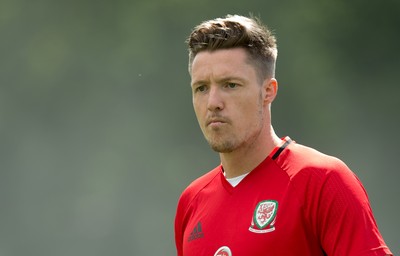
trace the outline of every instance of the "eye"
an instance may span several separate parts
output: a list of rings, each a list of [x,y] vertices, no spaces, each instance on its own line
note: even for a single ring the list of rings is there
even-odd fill
[[[227,83],[226,86],[227,88],[231,89],[235,89],[238,85],[236,83],[230,82],[231,83]]]
[[[205,85],[201,85],[195,88],[195,92],[205,92],[207,88],[206,87]]]

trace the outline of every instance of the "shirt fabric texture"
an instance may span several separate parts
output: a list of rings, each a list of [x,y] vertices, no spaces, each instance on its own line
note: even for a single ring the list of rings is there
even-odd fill
[[[179,200],[175,220],[175,239],[178,256],[215,255],[231,255],[235,256],[262,255],[326,255],[330,256],[357,255],[375,256],[392,255],[378,230],[370,205],[367,194],[360,181],[350,169],[340,160],[294,142],[287,137],[283,141],[283,146],[275,148],[267,158],[253,170],[234,188],[225,178],[221,165],[192,182],[184,191]],[[230,253],[218,253],[226,250]]]

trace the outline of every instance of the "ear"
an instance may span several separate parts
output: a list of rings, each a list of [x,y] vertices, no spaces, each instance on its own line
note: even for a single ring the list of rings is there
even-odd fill
[[[263,96],[264,102],[266,104],[271,104],[275,98],[277,94],[278,90],[278,83],[276,79],[274,78],[266,78],[263,85],[264,98]]]

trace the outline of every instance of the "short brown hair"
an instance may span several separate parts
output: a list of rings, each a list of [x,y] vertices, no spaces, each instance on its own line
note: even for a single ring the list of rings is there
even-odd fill
[[[228,15],[224,18],[219,18],[202,22],[202,23],[194,28],[186,42],[188,43],[189,51],[189,72],[191,72],[191,66],[194,59],[197,54],[202,51],[212,51],[220,49],[241,48],[246,49],[249,54],[250,60],[255,64],[261,79],[263,80],[268,77],[275,77],[275,67],[277,55],[277,49],[276,38],[268,28],[258,18],[250,17],[252,18],[236,15]]]

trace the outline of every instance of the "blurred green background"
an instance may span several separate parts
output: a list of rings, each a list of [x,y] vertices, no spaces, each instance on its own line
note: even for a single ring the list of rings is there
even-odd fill
[[[279,50],[277,77],[280,84],[278,97],[273,105],[273,124],[279,136],[289,135],[299,143],[308,145],[343,159],[363,182],[368,192],[377,221],[385,240],[395,254],[399,254],[400,207],[399,168],[397,164],[400,123],[399,76],[400,0],[312,1],[270,1],[258,0],[236,1],[136,0],[132,1],[56,0],[0,0],[0,256],[30,256],[174,255],[173,222],[177,200],[183,189],[194,179],[218,164],[218,156],[209,149],[198,127],[191,104],[190,78],[187,72],[187,50],[184,42],[193,27],[202,21],[228,14],[257,15],[274,30],[278,38]]]

